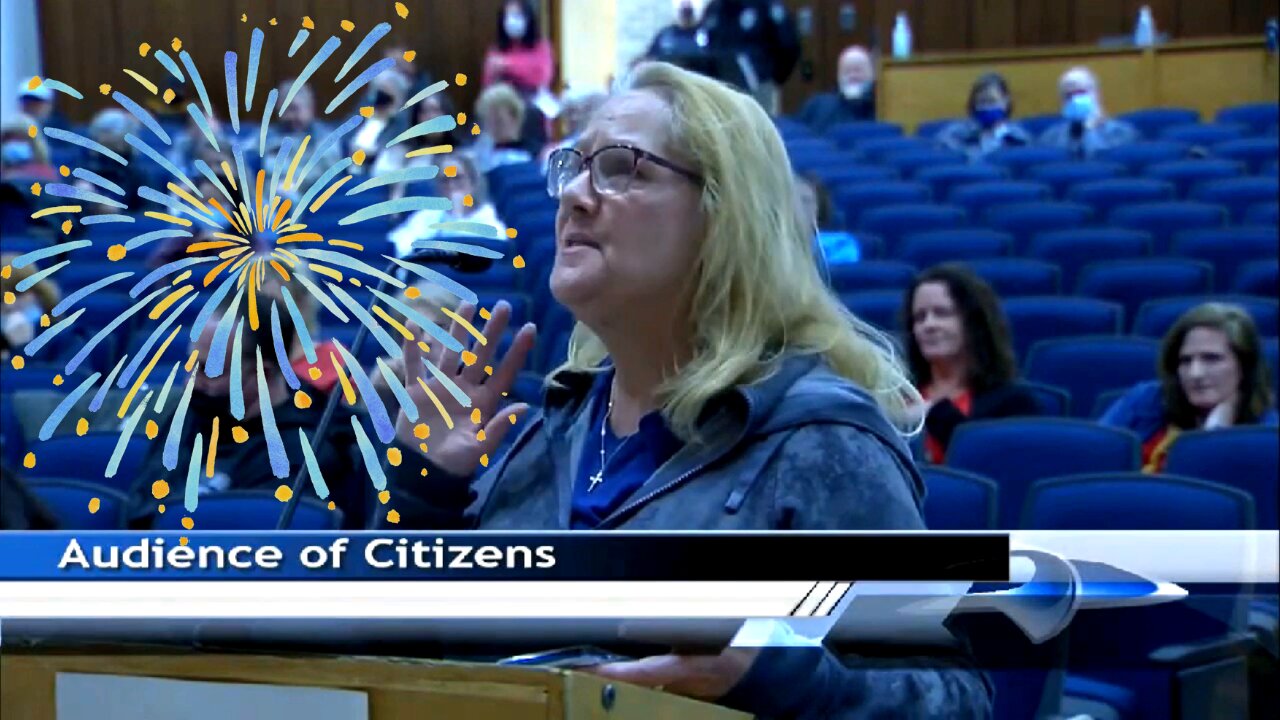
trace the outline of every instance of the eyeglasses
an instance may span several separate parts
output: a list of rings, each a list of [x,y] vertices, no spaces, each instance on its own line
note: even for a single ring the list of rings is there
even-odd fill
[[[699,185],[705,181],[698,173],[682,167],[653,153],[628,145],[611,145],[599,149],[588,156],[573,148],[559,148],[551,154],[548,161],[547,189],[550,196],[558,199],[571,182],[585,169],[589,174],[593,189],[602,195],[616,195],[624,193],[629,189],[639,163],[643,159],[673,171]]]

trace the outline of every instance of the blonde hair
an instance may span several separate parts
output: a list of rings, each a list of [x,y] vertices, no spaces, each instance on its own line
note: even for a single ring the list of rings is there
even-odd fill
[[[517,127],[521,126],[524,120],[525,110],[524,103],[520,96],[511,85],[504,83],[497,83],[482,92],[476,102],[476,111],[478,116],[482,118],[490,118],[492,112],[503,107],[508,108],[513,115]]]
[[[896,426],[914,433],[920,427],[907,408],[921,401],[887,336],[852,315],[822,281],[814,254],[812,228],[799,211],[787,153],[773,123],[755,100],[721,83],[662,62],[639,63],[614,91],[647,91],[663,99],[671,109],[670,147],[683,152],[705,179],[701,205],[708,229],[699,251],[698,268],[690,283],[694,355],[659,389],[663,415],[676,434],[688,440],[696,438],[695,426],[702,410],[712,397],[735,384],[756,382],[777,370],[784,354],[819,355],[835,373],[870,392]],[[596,372],[607,354],[603,343],[581,322],[571,336],[568,361],[559,369]]]

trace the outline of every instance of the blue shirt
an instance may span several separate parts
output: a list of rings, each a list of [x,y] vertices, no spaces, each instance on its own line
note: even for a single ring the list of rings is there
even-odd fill
[[[614,372],[610,370],[598,374],[590,399],[592,433],[584,443],[573,492],[571,520],[571,529],[592,529],[631,498],[642,485],[681,447],[682,443],[668,428],[659,411],[652,412],[641,419],[637,432],[624,438],[617,437],[605,421]],[[590,491],[591,479],[601,468],[601,432],[603,428],[604,461],[603,480]]]

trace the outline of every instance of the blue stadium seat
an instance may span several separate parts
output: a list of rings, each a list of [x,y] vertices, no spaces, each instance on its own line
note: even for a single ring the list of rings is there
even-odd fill
[[[916,128],[914,134],[917,138],[934,139],[944,129],[950,125],[960,120],[959,118],[946,118],[922,122]]]
[[[1273,160],[1264,164],[1262,170],[1260,171],[1260,175],[1274,177],[1280,174],[1280,160]]]
[[[1238,124],[1217,122],[1219,123],[1197,123],[1168,127],[1163,129],[1160,134],[1161,139],[1187,143],[1192,146],[1209,146],[1216,143],[1241,138],[1251,133],[1248,126]]]
[[[1055,196],[1067,199],[1066,192],[1071,186],[1091,181],[1118,178],[1128,174],[1128,168],[1119,163],[1096,160],[1077,160],[1073,161],[1044,163],[1027,168],[1025,175],[1027,179],[1045,183],[1053,188]]]
[[[1230,106],[1220,109],[1215,117],[1217,121],[1223,123],[1235,123],[1249,126],[1254,133],[1263,133],[1272,128],[1280,121],[1280,105],[1274,102]]]
[[[1116,208],[1131,204],[1174,200],[1176,196],[1176,187],[1170,182],[1148,178],[1119,177],[1085,182],[1068,187],[1065,193],[1066,200],[1087,205],[1093,208],[1097,218],[1105,218]]]
[[[1176,234],[1171,249],[1172,256],[1205,261],[1213,265],[1216,288],[1220,291],[1227,289],[1235,277],[1239,266],[1254,259],[1275,258],[1280,251],[1277,245],[1277,230],[1273,227],[1226,227],[1187,230]]]
[[[820,179],[826,187],[829,193],[836,194],[844,185],[854,186],[865,183],[896,180],[899,176],[893,168],[877,165],[851,164],[839,164],[837,165],[824,165],[812,168],[809,172]]]
[[[45,505],[58,521],[60,530],[117,530],[123,528],[123,514],[127,497],[120,491],[96,483],[67,479],[53,479],[37,480],[31,479],[26,484],[33,495]],[[96,498],[99,502],[96,511],[91,509],[91,501]]]
[[[1277,509],[1280,505],[1277,478],[1280,471],[1280,432],[1275,428],[1254,425],[1204,431],[1183,432],[1170,447],[1166,463],[1166,472],[1193,477],[1236,488],[1251,495],[1257,507],[1257,528],[1265,530],[1278,530]]]
[[[1254,528],[1255,502],[1244,492],[1225,484],[1174,473],[1152,474],[1129,472],[1104,472],[1085,474],[1071,474],[1037,482],[1029,489],[1022,526],[1027,529],[1046,530],[1209,530]],[[1272,446],[1276,445],[1273,433]]]
[[[1187,108],[1169,107],[1171,108],[1147,108],[1120,114],[1116,118],[1134,125],[1146,138],[1154,138],[1159,137],[1162,131],[1166,128],[1200,122],[1200,114],[1195,110]]]
[[[1145,231],[1151,234],[1154,253],[1159,254],[1168,253],[1174,234],[1188,229],[1221,227],[1227,224],[1228,216],[1227,209],[1220,205],[1188,201],[1145,203],[1119,207],[1111,212],[1107,222],[1113,226]]]
[[[36,467],[26,473],[28,477],[34,479],[47,478],[74,479],[103,485],[124,492],[129,490],[150,447],[150,442],[142,434],[136,434],[129,438],[116,473],[110,478],[105,477],[108,464],[119,437],[117,432],[89,432],[82,437],[71,435],[55,436],[48,440],[35,442],[28,449],[36,455]]]
[[[1280,224],[1280,202],[1275,201],[1258,203],[1249,207],[1244,216],[1243,223],[1250,225],[1269,225],[1274,227]]]
[[[1130,472],[1138,469],[1140,444],[1137,436],[1129,431],[1106,427],[1084,420],[1041,417],[967,422],[959,426],[953,436],[945,459],[949,467],[979,474],[994,480],[1000,488],[998,528],[1010,529],[1018,527],[1027,490],[1037,480],[1071,474],[1109,472]]]
[[[1009,234],[980,228],[964,228],[953,230],[937,230],[905,236],[893,253],[897,258],[920,268],[926,268],[942,262],[993,258],[1007,255],[1012,251],[1013,239]]]
[[[1197,185],[1211,181],[1237,177],[1243,173],[1244,166],[1236,161],[1210,158],[1180,160],[1148,166],[1144,172],[1145,176],[1174,184],[1178,197],[1186,197]]]
[[[1012,176],[1021,177],[1030,167],[1057,162],[1064,162],[1071,159],[1070,153],[1066,150],[1061,148],[1033,145],[1001,149],[987,156],[986,162],[1007,168]]]
[[[1117,304],[1099,300],[1066,296],[1011,297],[1004,302],[1004,308],[1009,324],[1016,356],[1023,359],[1034,344],[1042,340],[1089,335],[1118,335],[1122,330],[1123,308]]]
[[[1061,269],[1055,264],[1037,260],[1022,258],[995,258],[969,261],[965,264],[992,287],[1001,298],[1032,295],[1055,295],[1061,292]]]
[[[861,138],[851,147],[861,158],[871,162],[879,162],[889,155],[896,153],[935,147],[930,142],[919,138],[899,136],[879,136],[877,137]]]
[[[859,159],[857,155],[851,152],[836,149],[808,148],[789,152],[790,163],[796,171],[802,173],[811,172],[824,168],[834,168],[857,163]]]
[[[1019,181],[1000,180],[978,182],[955,186],[948,197],[948,202],[965,208],[971,217],[983,217],[987,209],[993,206],[1048,200],[1052,200],[1052,190],[1048,185],[1031,181]]]
[[[930,187],[922,183],[890,180],[886,181],[856,183],[843,187],[836,191],[834,201],[844,216],[846,224],[850,227],[857,227],[864,214],[871,210],[887,206],[917,203],[927,203],[932,197]]]
[[[929,184],[933,191],[933,197],[940,198],[948,197],[952,189],[959,185],[976,182],[1007,179],[1009,175],[1008,169],[999,165],[962,163],[958,164],[939,165],[921,169],[915,176],[916,181]]]
[[[1254,260],[1243,264],[1239,267],[1231,284],[1231,292],[1235,294],[1260,296],[1265,297],[1275,297],[1280,294],[1280,265],[1275,258]]]
[[[1048,417],[1065,417],[1070,414],[1072,406],[1072,397],[1067,389],[1042,383],[1025,380],[1018,381],[1018,385],[1032,394],[1040,411],[1040,415]]]
[[[986,224],[993,229],[1004,231],[1013,235],[1015,239],[1015,254],[1021,253],[1028,245],[1033,235],[1043,232],[1082,227],[1091,221],[1094,212],[1087,206],[1070,202],[1033,202],[991,207],[985,215]]]
[[[1152,339],[1120,336],[1102,336],[1040,341],[1030,349],[1025,365],[1025,377],[1029,380],[1062,388],[1070,393],[1075,416],[1089,417],[1099,394],[1119,386],[1128,386],[1155,378],[1160,343]]]
[[[1221,205],[1227,208],[1234,222],[1241,222],[1250,207],[1255,204],[1275,200],[1280,194],[1280,178],[1257,176],[1231,178],[1204,182],[1194,188],[1190,195],[1192,199],[1203,202]]]
[[[53,379],[62,373],[62,366],[50,364],[34,363],[27,364],[22,370],[14,370],[8,362],[0,371],[0,395],[5,395],[24,390],[39,390],[54,389]]]
[[[893,167],[904,177],[913,177],[917,174],[929,168],[961,162],[964,158],[958,153],[947,149],[933,148],[924,148],[891,153],[882,157],[878,162]]]
[[[899,317],[904,301],[902,292],[894,290],[850,292],[840,296],[842,302],[858,318],[890,334],[896,334],[901,328],[902,322]]]
[[[1103,260],[1114,260],[1144,257],[1150,254],[1151,243],[1150,236],[1145,232],[1116,228],[1076,228],[1036,234],[1026,252],[1028,257],[1054,263],[1061,268],[1064,289],[1074,289],[1079,271],[1086,265]]]
[[[1131,387],[1115,387],[1099,393],[1096,398],[1091,412],[1090,417],[1094,419],[1099,419],[1119,400],[1133,388]]]
[[[955,206],[917,203],[885,206],[868,210],[860,215],[858,226],[860,230],[876,234],[883,238],[888,248],[893,248],[900,238],[916,233],[934,230],[964,227],[968,226],[968,218],[963,209]]]
[[[1213,285],[1213,267],[1207,263],[1177,258],[1146,258],[1129,260],[1114,260],[1087,264],[1081,271],[1078,277],[1075,294],[1119,303],[1124,307],[1126,318],[1133,319],[1142,303],[1154,298],[1201,294],[1211,292]]]
[[[1098,159],[1122,163],[1136,173],[1141,172],[1145,167],[1153,164],[1187,158],[1190,145],[1167,140],[1147,140],[1119,146],[1098,153]]]
[[[272,491],[258,490],[234,490],[200,496],[197,511],[188,515],[175,506],[168,512],[156,515],[153,524],[154,530],[180,530],[182,517],[193,517],[196,530],[274,530],[281,517],[283,506],[274,496]],[[343,516],[340,510],[329,510],[326,504],[313,497],[307,496],[300,498],[288,530],[328,531],[341,528]]]
[[[1271,373],[1272,385],[1273,388],[1280,387],[1280,338],[1274,337],[1264,337],[1262,343],[1264,357]]]
[[[837,124],[830,128],[826,134],[831,140],[842,147],[853,147],[861,141],[876,138],[900,137],[903,133],[901,126],[893,123],[868,121]]]
[[[837,150],[836,146],[827,138],[815,136],[810,136],[802,138],[791,138],[784,141],[785,147],[789,154],[806,154],[814,152],[833,152]]]
[[[926,497],[924,507],[925,526],[930,530],[991,530],[996,528],[999,489],[994,481],[976,474],[935,465],[920,467],[926,488]]]
[[[1261,169],[1265,163],[1275,160],[1280,151],[1280,138],[1273,137],[1257,137],[1226,141],[1213,146],[1212,153],[1218,157],[1236,160],[1246,164],[1252,173]]]
[[[1142,305],[1134,322],[1132,333],[1136,335],[1157,338],[1162,337],[1183,314],[1194,307],[1207,302],[1219,302],[1239,305],[1252,317],[1260,334],[1270,336],[1280,334],[1280,302],[1274,298],[1228,295],[1202,295],[1151,300]]]
[[[838,294],[861,292],[873,290],[890,290],[905,291],[912,283],[917,272],[916,267],[899,261],[883,260],[872,260],[833,266],[830,270],[831,285]]]

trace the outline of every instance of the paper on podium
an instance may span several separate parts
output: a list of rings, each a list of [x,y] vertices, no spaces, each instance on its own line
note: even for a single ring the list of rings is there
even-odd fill
[[[323,688],[240,683],[176,680],[148,677],[71,673],[56,673],[56,720],[171,720],[178,717],[187,720],[225,720],[229,718],[248,720],[276,720],[295,717],[311,720],[369,720],[367,693]]]

